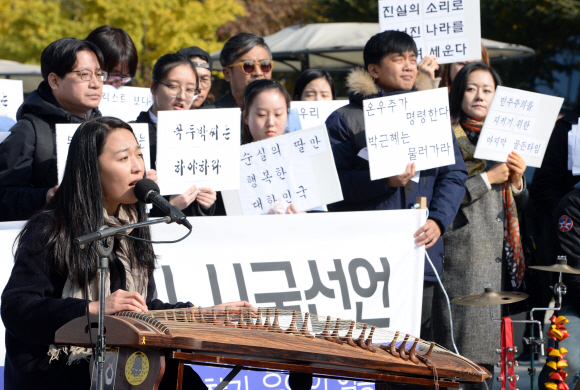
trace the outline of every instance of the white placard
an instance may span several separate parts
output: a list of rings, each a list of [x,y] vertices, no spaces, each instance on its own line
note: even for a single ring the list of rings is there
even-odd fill
[[[334,100],[330,101],[291,101],[291,109],[297,109],[302,129],[306,129],[320,125],[325,123],[326,120],[330,114],[339,108],[349,104],[349,100]]]
[[[424,170],[454,164],[455,160],[450,119],[447,87],[430,90],[396,95],[366,100],[363,101],[364,117],[370,169],[371,180],[375,180],[398,175],[404,172],[408,163],[415,162],[415,170]]]
[[[172,245],[154,245],[159,267],[155,272],[157,295],[163,302],[190,301],[196,305],[205,306],[245,299],[255,306],[268,307],[294,307],[298,310],[365,322],[380,327],[419,336],[421,311],[425,249],[415,245],[413,235],[426,221],[425,210],[397,210],[342,213],[323,213],[277,216],[190,218],[195,233],[183,241]],[[0,290],[4,289],[13,265],[12,245],[24,222],[0,223],[0,258],[6,261],[0,262]],[[187,232],[181,225],[162,225],[152,226],[153,240],[174,240]],[[0,363],[4,362],[5,346],[3,341],[0,345]],[[0,321],[0,335],[5,330]],[[345,226],[356,227],[345,232]]]
[[[239,188],[239,163],[241,112],[239,108],[229,108],[227,109],[170,111],[162,111],[158,112],[157,145],[157,160],[156,164],[159,180],[159,184],[163,195],[181,194],[193,185],[210,187],[216,191],[229,190]]]
[[[3,116],[11,118],[16,121],[16,114],[18,109],[22,104],[24,99],[23,90],[23,81],[21,80],[0,79],[0,116]]]
[[[11,133],[7,131],[8,132],[0,132],[0,145]]]
[[[571,171],[574,176],[580,175],[580,141],[578,138],[578,125],[572,125],[571,129],[568,133],[568,164],[567,168]]]
[[[494,161],[506,162],[510,152],[514,151],[521,155],[528,167],[540,167],[552,132],[564,99],[532,92],[498,86],[483,126],[476,148],[474,157],[480,159],[488,159]]]
[[[381,0],[379,4],[379,19],[380,31],[393,30],[405,32],[415,39],[417,47],[419,60],[428,55],[436,57],[439,64],[476,60],[481,60],[480,0],[449,0],[445,1],[425,0]]]
[[[267,213],[269,209],[274,207],[283,211],[292,203],[300,212],[343,200],[342,193],[327,133],[326,126],[323,124],[316,127],[248,144],[241,147],[240,154],[240,167],[239,190],[222,192],[225,207],[228,215],[257,215]]]
[[[70,143],[74,134],[80,125],[81,124],[56,124],[57,161],[58,181],[60,183],[63,177]],[[141,147],[145,164],[146,170],[149,170],[151,166],[150,151],[149,134],[148,123],[131,123],[130,125],[134,132],[135,136]]]
[[[152,106],[153,98],[149,88],[129,87],[124,87],[116,88],[111,85],[103,85],[103,93],[99,108],[103,116],[112,116],[128,122],[135,121],[142,111],[146,111]]]

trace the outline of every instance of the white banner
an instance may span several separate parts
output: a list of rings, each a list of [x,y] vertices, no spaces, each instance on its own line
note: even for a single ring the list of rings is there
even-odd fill
[[[418,58],[419,62],[424,56],[436,56],[439,64],[477,60],[481,60],[480,0],[448,0],[444,1],[426,0],[381,0],[379,4],[379,19],[380,31],[393,30],[402,31],[414,38],[418,51]]]
[[[190,218],[194,233],[182,242],[169,245],[153,245],[158,258],[159,267],[155,273],[158,298],[166,302],[189,301],[197,305],[207,306],[230,301],[247,300],[255,306],[285,308],[355,320],[419,336],[425,249],[415,245],[413,235],[426,221],[425,210],[397,210],[342,213],[324,213],[275,216],[251,216]],[[4,288],[13,266],[12,245],[23,223],[0,223],[0,276],[0,288]],[[187,232],[181,225],[155,225],[152,230],[154,240],[174,240]],[[5,344],[0,342],[0,362],[4,362]]]
[[[157,160],[156,164],[160,187],[163,195],[181,194],[194,184],[210,187],[217,191],[235,189],[239,188],[239,158],[241,130],[241,112],[239,108],[227,108],[229,109],[208,110],[162,111],[158,112],[157,145]]]
[[[474,158],[505,162],[510,152],[514,151],[521,155],[527,166],[540,167],[559,112],[564,102],[563,98],[500,86],[498,86],[484,123],[476,148]]]
[[[349,100],[334,100],[330,101],[291,101],[291,109],[296,109],[300,121],[301,129],[306,129],[320,125],[325,123],[326,120],[330,114],[339,108],[349,104]]]
[[[74,134],[80,125],[81,124],[56,124],[57,161],[58,181],[60,183],[63,177],[70,143]],[[131,123],[130,125],[142,150],[146,170],[149,170],[151,166],[149,136],[149,129],[147,123]]]
[[[103,93],[99,108],[103,116],[113,116],[128,122],[135,121],[141,112],[149,110],[153,102],[153,97],[149,88],[131,87],[124,87],[116,88],[111,85],[103,85]]]
[[[16,115],[18,108],[22,105],[24,97],[23,92],[23,81],[21,80],[0,79],[0,117],[8,117],[16,121]]]
[[[455,160],[450,121],[447,87],[432,90],[401,94],[363,101],[365,125],[371,180],[375,180],[398,175],[404,172],[408,163],[414,162],[416,171],[454,164]]]
[[[329,141],[325,124],[316,127],[248,144],[241,147],[239,163],[240,167],[239,190],[226,191],[222,192],[227,215],[258,215],[267,213],[271,207],[283,213],[291,203],[301,212],[342,200],[342,192]]]

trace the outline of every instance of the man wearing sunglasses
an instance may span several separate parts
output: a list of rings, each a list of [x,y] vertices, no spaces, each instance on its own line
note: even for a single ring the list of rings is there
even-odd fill
[[[207,106],[207,108],[228,108],[241,107],[243,100],[243,92],[246,86],[253,81],[260,79],[271,79],[273,66],[271,52],[268,46],[262,37],[254,34],[244,33],[240,33],[229,39],[224,46],[220,54],[220,62],[223,68],[224,77],[230,84],[230,90],[227,94],[217,101]]]
[[[43,79],[37,90],[28,95],[17,113],[18,122],[11,128],[11,133],[0,146],[0,221],[26,220],[50,201],[57,188],[57,175],[55,133],[55,123],[81,123],[90,118],[101,116],[98,106],[101,100],[103,83],[109,75],[102,68],[104,61],[101,52],[93,43],[72,38],[64,38],[51,43],[41,54],[41,70]]]
[[[196,68],[199,79],[199,84],[196,88],[200,91],[193,103],[190,109],[197,109],[209,105],[210,103],[207,99],[209,93],[212,85],[213,79],[211,71],[213,62],[209,53],[194,45],[193,47],[181,49],[176,53],[183,55],[189,59]]]

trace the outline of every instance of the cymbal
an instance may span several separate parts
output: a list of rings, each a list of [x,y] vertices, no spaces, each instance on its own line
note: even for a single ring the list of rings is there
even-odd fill
[[[546,266],[529,266],[529,268],[538,270],[543,271],[563,273],[576,274],[580,274],[580,269],[573,268],[566,264],[552,264],[554,265]]]
[[[454,298],[450,303],[461,305],[468,305],[472,306],[483,305],[497,305],[515,303],[527,299],[529,295],[525,293],[515,292],[495,292],[487,292]]]

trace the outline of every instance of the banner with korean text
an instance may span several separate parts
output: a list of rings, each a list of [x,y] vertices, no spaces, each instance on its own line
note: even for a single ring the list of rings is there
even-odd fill
[[[392,30],[403,31],[413,38],[417,46],[419,60],[426,56],[435,56],[439,64],[477,60],[481,60],[481,39],[480,0],[475,0],[381,0],[379,4],[379,19],[380,31]]]
[[[227,109],[208,110],[160,111],[158,117],[156,166],[159,179],[158,180],[162,195],[180,194],[193,185],[206,186],[218,191],[234,189],[239,188],[239,158],[241,129],[241,112],[239,108],[225,108]]]
[[[365,128],[371,179],[375,180],[398,175],[404,172],[408,163],[415,163],[415,170],[419,171],[453,164],[455,159],[449,111],[448,94],[447,87],[432,90],[400,94],[367,100],[363,101]]]
[[[540,167],[553,129],[564,100],[563,98],[500,86],[498,86],[490,106],[481,131],[474,156],[476,158],[502,162],[506,162],[510,152],[514,151],[521,155],[527,166]]]

